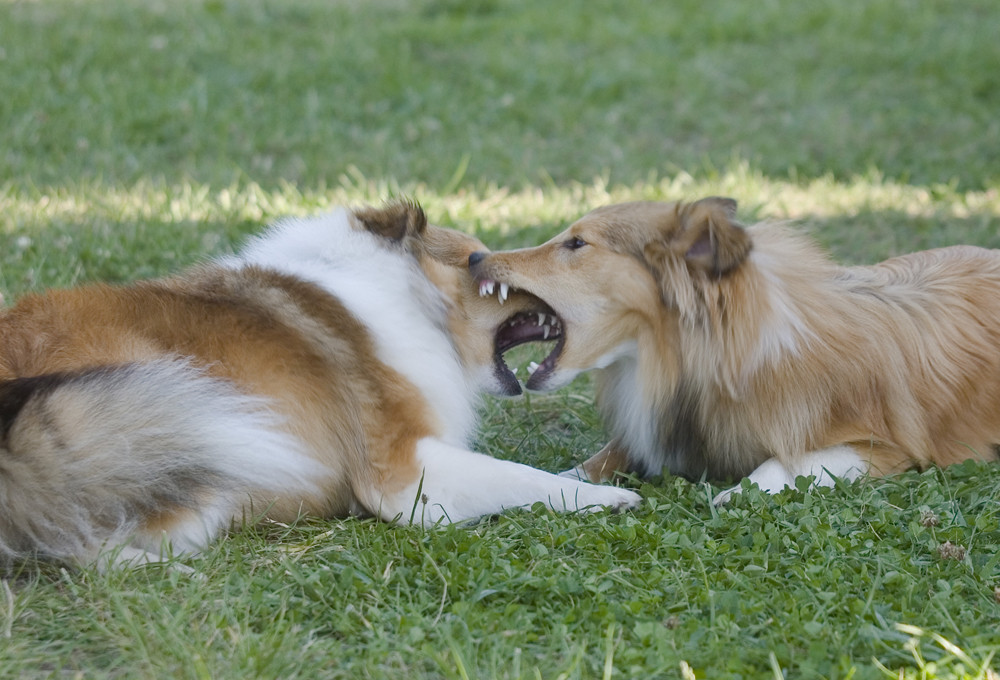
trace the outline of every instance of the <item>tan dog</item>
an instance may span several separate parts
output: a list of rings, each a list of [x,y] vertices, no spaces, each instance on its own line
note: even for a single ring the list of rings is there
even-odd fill
[[[283,221],[248,244],[238,255],[196,268],[180,276],[119,287],[98,285],[28,296],[0,314],[0,560],[34,552],[61,559],[91,561],[105,549],[119,547],[118,559],[158,560],[165,541],[177,552],[196,551],[235,522],[262,515],[285,522],[305,513],[326,517],[359,513],[404,522],[457,521],[541,501],[559,510],[597,506],[628,507],[640,499],[631,491],[587,484],[469,451],[478,391],[514,394],[521,390],[493,344],[498,326],[513,313],[537,310],[538,301],[525,294],[512,294],[506,305],[479,296],[466,264],[470,253],[484,248],[475,238],[428,225],[418,206],[400,202],[382,209],[340,210],[329,215]]]
[[[663,469],[690,478],[734,479],[746,476],[773,493],[802,475],[816,475],[820,484],[832,484],[829,474],[853,478],[866,471],[882,476],[914,466],[945,465],[968,458],[995,459],[1000,438],[1000,252],[959,246],[901,256],[873,266],[844,268],[833,263],[811,242],[781,225],[761,224],[745,228],[735,221],[735,201],[709,197],[693,203],[629,203],[596,209],[546,243],[535,248],[471,256],[470,267],[482,286],[503,284],[539,296],[551,308],[544,313],[557,347],[534,369],[526,387],[543,392],[564,386],[582,371],[597,370],[597,402],[613,438],[606,448],[571,472],[599,482],[618,470],[652,476]],[[542,338],[536,333],[510,339],[507,324],[498,332],[498,348]],[[724,502],[733,489],[715,498]]]

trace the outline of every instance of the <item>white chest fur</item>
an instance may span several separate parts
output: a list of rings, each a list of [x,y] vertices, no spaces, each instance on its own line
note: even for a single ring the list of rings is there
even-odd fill
[[[474,392],[446,330],[446,308],[439,292],[422,273],[413,258],[370,233],[353,229],[347,211],[342,209],[326,215],[282,221],[252,241],[235,257],[222,262],[233,267],[249,264],[272,268],[317,284],[338,298],[370,331],[380,360],[411,382],[422,393],[438,422],[441,439],[454,445],[465,444],[475,424]]]

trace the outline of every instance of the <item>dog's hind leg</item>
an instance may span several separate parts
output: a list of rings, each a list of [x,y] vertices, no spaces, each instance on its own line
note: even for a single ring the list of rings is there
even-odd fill
[[[631,472],[627,451],[619,444],[618,440],[613,440],[597,453],[576,467],[558,473],[563,477],[596,483],[603,483],[611,480],[617,472]]]
[[[789,466],[774,458],[768,459],[752,472],[747,478],[751,483],[756,483],[762,491],[773,494],[785,488],[794,486],[795,479],[800,476],[814,476],[813,486],[833,486],[837,478],[852,481],[869,471],[869,464],[853,446],[842,445],[806,453]],[[713,500],[713,504],[717,506],[726,503],[735,494],[741,492],[741,486],[737,485],[718,494]]]
[[[312,494],[325,469],[302,452],[299,442],[278,428],[279,419],[262,399],[242,394],[232,383],[212,377],[184,360],[167,358],[154,361],[98,367],[75,372],[0,381],[0,558],[35,554],[70,562],[90,562],[103,552],[124,546],[141,552],[127,552],[125,558],[162,553],[164,537],[178,554],[196,552],[224,530],[247,508],[284,495]]]
[[[563,477],[521,464],[497,459],[450,445],[432,438],[424,438],[416,444],[416,460],[420,475],[398,491],[381,491],[377,507],[370,509],[383,519],[405,523],[417,523],[427,526],[440,522],[455,522],[498,513],[508,509],[528,507],[539,501],[557,511],[598,510],[604,507],[617,510],[635,507],[642,498],[633,491],[612,486],[601,486]]]

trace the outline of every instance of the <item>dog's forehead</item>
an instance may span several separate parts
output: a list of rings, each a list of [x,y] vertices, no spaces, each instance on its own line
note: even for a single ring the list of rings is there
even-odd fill
[[[615,204],[595,209],[570,226],[568,233],[591,240],[599,240],[616,250],[630,252],[647,242],[676,221],[676,203],[642,201]]]
[[[677,204],[673,203],[649,201],[636,201],[603,206],[595,209],[579,220],[577,224],[583,223],[591,220],[602,223],[641,223],[661,220],[676,213]]]
[[[483,251],[487,250],[484,244],[476,238],[468,234],[452,229],[429,225],[424,235],[424,240],[430,248],[450,253],[463,253],[468,254],[474,251]]]
[[[459,231],[447,228],[429,225],[422,237],[422,251],[424,255],[449,267],[458,269],[468,275],[468,258],[474,252],[489,252],[485,245],[475,237]]]

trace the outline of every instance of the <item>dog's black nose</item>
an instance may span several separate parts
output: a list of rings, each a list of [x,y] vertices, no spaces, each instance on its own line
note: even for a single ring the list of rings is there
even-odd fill
[[[470,254],[468,260],[469,267],[473,267],[483,260],[488,255],[483,252],[478,251]]]

